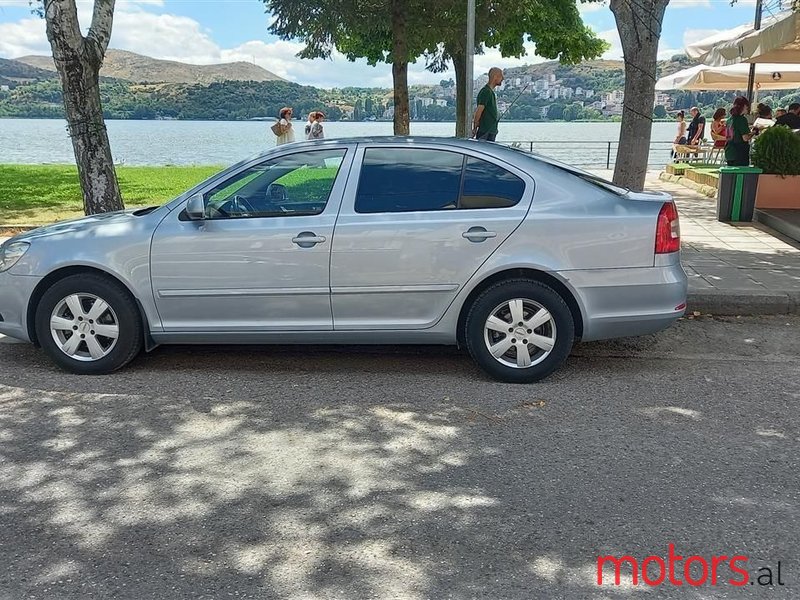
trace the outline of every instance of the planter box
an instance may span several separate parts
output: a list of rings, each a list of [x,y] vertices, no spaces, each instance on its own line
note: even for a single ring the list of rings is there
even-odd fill
[[[800,176],[791,176],[783,177],[776,175],[760,174],[758,180],[758,184],[755,207],[759,209],[800,209]]]

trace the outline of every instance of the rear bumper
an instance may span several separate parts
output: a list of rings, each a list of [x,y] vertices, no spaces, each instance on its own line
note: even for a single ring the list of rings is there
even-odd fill
[[[2,319],[0,323],[0,334],[26,341],[31,341],[28,333],[27,322],[27,309],[30,298],[37,284],[41,281],[40,277],[13,275],[6,272],[0,274],[0,315]]]
[[[655,267],[620,269],[604,269],[580,271],[567,271],[559,273],[577,293],[584,312],[584,327],[582,339],[586,341],[650,334],[660,331],[668,327],[685,313],[688,283],[686,275],[680,263]]]

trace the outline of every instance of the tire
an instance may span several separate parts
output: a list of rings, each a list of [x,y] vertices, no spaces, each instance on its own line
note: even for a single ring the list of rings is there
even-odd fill
[[[464,337],[469,353],[480,368],[494,379],[510,383],[529,383],[541,380],[560,368],[566,360],[574,343],[575,326],[570,309],[560,294],[547,285],[537,281],[525,279],[514,279],[499,282],[491,286],[476,298],[469,310],[465,325]]]
[[[93,375],[110,373],[129,363],[141,350],[143,343],[143,325],[137,305],[127,290],[120,284],[106,276],[89,273],[68,276],[52,285],[42,297],[36,309],[35,324],[38,341],[44,350],[57,365],[71,373]],[[108,308],[103,307],[98,301],[104,302]],[[72,336],[83,336],[80,340]]]

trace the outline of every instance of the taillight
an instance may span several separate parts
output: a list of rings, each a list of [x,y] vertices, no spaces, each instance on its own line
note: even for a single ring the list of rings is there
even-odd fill
[[[655,243],[655,254],[662,254],[676,252],[680,250],[680,235],[679,218],[676,206],[673,202],[667,202],[662,207],[659,213],[657,223]]]

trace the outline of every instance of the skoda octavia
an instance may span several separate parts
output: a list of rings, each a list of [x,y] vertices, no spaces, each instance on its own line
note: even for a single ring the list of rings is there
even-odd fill
[[[97,215],[44,227],[16,236],[0,246],[0,333],[39,345],[60,367],[81,374],[110,373],[160,344],[459,344],[487,374],[507,382],[532,382],[547,376],[564,363],[575,341],[647,334],[666,328],[684,313],[688,280],[681,266],[678,215],[672,199],[667,194],[629,192],[586,172],[541,157],[493,143],[441,138],[364,138],[282,145],[232,166],[162,206]]]

